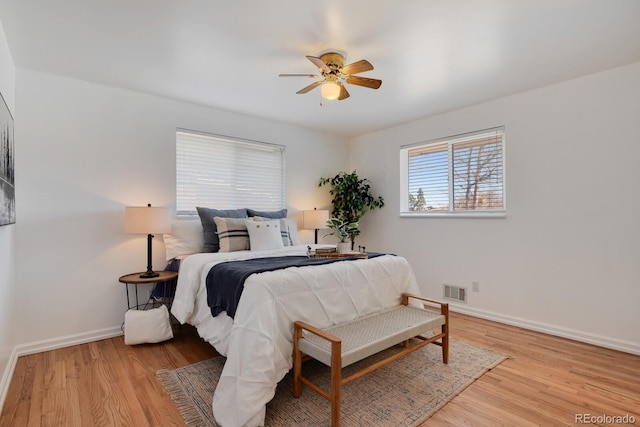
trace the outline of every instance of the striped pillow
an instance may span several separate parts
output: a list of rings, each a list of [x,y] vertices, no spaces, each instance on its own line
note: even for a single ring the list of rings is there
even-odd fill
[[[230,218],[214,217],[214,221],[216,225],[220,248],[219,252],[230,252],[246,250],[250,250],[250,241],[249,236],[244,218]]]

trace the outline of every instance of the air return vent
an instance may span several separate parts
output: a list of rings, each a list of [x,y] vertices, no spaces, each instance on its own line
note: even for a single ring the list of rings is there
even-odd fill
[[[464,288],[451,285],[443,284],[443,295],[445,299],[447,299],[466,303],[467,288]]]

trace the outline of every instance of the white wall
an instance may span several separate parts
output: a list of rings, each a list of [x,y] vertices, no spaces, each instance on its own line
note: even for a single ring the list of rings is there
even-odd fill
[[[146,237],[125,234],[123,226],[124,206],[147,204],[175,207],[175,131],[178,127],[287,145],[287,199],[291,211],[328,206],[331,198],[316,186],[320,177],[344,169],[348,163],[347,141],[313,131],[133,92],[18,68],[16,77],[17,105],[20,112],[16,125],[20,130],[20,140],[16,150],[17,159],[19,220],[16,226],[16,272],[21,320],[16,326],[22,351],[117,334],[126,308],[124,286],[117,281],[119,276],[146,269]],[[164,248],[160,239],[154,239],[154,268],[164,267]],[[312,232],[308,231],[302,236],[310,239]]]
[[[16,343],[15,326],[15,307],[16,303],[15,290],[15,260],[14,256],[15,248],[15,225],[0,226],[0,411],[2,406],[12,370],[13,349]],[[15,118],[15,68],[1,22],[0,23],[0,92],[4,98],[14,118]]]
[[[457,310],[628,351],[640,354],[640,244],[640,228],[638,224],[640,169],[640,62],[628,66],[538,89],[355,138],[351,143],[351,166],[373,181],[374,189],[385,197],[388,206],[365,216],[362,240],[369,249],[396,252],[407,257],[413,265],[424,295],[442,299],[442,283],[468,287],[468,305],[460,305]],[[477,219],[399,218],[399,149],[401,145],[487,128],[501,125],[506,126],[507,219]],[[480,293],[471,292],[471,281],[480,281]]]

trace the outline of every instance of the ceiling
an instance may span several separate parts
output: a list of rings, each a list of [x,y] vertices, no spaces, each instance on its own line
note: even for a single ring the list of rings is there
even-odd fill
[[[640,61],[640,0],[405,0],[397,2],[386,0],[309,1],[291,0],[107,0],[0,0],[0,17],[16,66],[176,99],[350,137],[522,91]],[[367,58],[376,69],[359,75],[383,80],[380,90],[347,85],[351,97],[342,101],[325,101],[321,107],[319,88],[301,96],[294,93],[314,81],[308,78],[279,78],[279,73],[314,73],[318,71],[305,57],[333,49],[347,53],[347,63]]]

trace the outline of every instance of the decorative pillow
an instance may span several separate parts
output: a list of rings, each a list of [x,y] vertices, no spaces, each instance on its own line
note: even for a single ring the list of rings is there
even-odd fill
[[[284,246],[291,246],[291,240],[286,220],[286,218],[279,219],[280,223],[280,229],[282,241]],[[273,219],[262,217],[257,216],[251,218],[255,221],[264,221],[273,220]]]
[[[221,210],[201,207],[196,207],[202,224],[204,241],[203,250],[205,252],[219,252],[219,241],[217,233],[217,228],[213,217],[236,218],[247,218],[247,213],[246,209]]]
[[[146,343],[158,343],[173,338],[173,331],[171,327],[169,314],[167,306],[163,305],[157,308],[146,310],[140,310],[130,309],[125,313],[124,332],[124,340],[126,345],[132,345]]]
[[[287,209],[283,209],[276,211],[259,211],[251,209],[247,209],[248,217],[260,217],[273,219],[286,218],[287,216]]]
[[[298,222],[296,218],[285,218],[280,220],[286,224],[281,227],[286,227],[288,236],[289,234],[290,245],[295,246],[301,244],[299,239],[298,232]]]
[[[232,252],[246,250],[250,250],[250,242],[246,224],[247,219],[241,218],[228,218],[214,217],[214,221],[216,225],[219,241],[219,252]]]
[[[245,220],[250,240],[250,246],[252,251],[279,249],[284,247],[280,229],[280,220],[275,220],[261,221]]]
[[[177,257],[197,253],[203,252],[204,241],[203,234],[203,228],[200,220],[194,219],[182,220],[174,220],[171,225],[171,232],[163,234],[163,238],[166,252],[166,260],[168,261]]]

